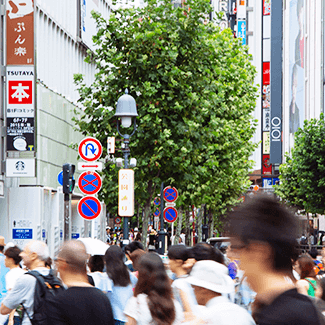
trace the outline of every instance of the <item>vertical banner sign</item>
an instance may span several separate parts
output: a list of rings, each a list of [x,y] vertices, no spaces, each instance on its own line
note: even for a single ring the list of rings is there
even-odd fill
[[[242,20],[240,21],[238,21],[238,26],[237,24],[238,31],[237,36],[242,39],[242,45],[246,45],[247,41],[246,43],[246,21]]]
[[[124,217],[132,217],[134,214],[134,171],[130,169],[120,169],[119,172],[119,181],[118,204],[118,212],[119,216]]]
[[[7,151],[34,151],[34,114],[35,100],[34,96],[35,92],[34,85],[34,66],[7,66],[6,80],[7,86],[7,107],[6,111],[7,121]]]
[[[34,0],[25,0],[21,1],[17,0],[7,0],[7,4],[6,8],[7,12],[6,27],[7,33],[6,37],[7,47],[7,65],[34,65]]]
[[[7,151],[34,151],[34,138],[35,96],[34,48],[34,0],[26,0],[22,1],[14,0],[6,0],[6,63],[7,67],[6,74],[6,122],[7,140],[6,138]],[[23,164],[8,166],[14,163],[7,159],[7,170],[14,168],[17,172]]]
[[[283,33],[283,1],[280,0],[271,2],[271,75],[270,83],[271,85],[271,119],[270,142],[270,163],[275,164],[282,164],[282,57],[283,39],[282,41]]]

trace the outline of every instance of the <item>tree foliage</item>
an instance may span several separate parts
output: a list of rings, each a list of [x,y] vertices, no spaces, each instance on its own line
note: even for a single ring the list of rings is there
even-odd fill
[[[304,128],[299,128],[295,135],[295,142],[291,157],[286,153],[286,163],[280,166],[280,185],[276,187],[276,193],[290,204],[304,210],[309,213],[316,214],[325,214],[325,125],[323,113],[321,114],[320,119],[312,119],[304,122]]]
[[[97,71],[94,82],[90,85],[86,85],[81,74],[74,76],[80,96],[79,102],[84,106],[84,112],[74,120],[83,134],[92,135],[105,144],[107,136],[116,136],[116,121],[114,117],[116,102],[126,89],[136,100],[138,112],[138,129],[130,142],[131,156],[137,158],[138,165],[135,169],[136,202],[145,208],[148,215],[153,197],[159,192],[161,182],[177,187],[181,195],[178,204],[184,206],[206,204],[215,212],[223,213],[226,207],[234,202],[248,185],[248,170],[253,166],[249,158],[256,146],[250,141],[254,133],[256,124],[250,115],[254,111],[257,90],[254,86],[255,69],[250,62],[250,57],[239,39],[234,39],[230,30],[221,31],[216,25],[206,19],[212,9],[208,0],[188,0],[185,8],[174,8],[169,0],[148,0],[145,8],[118,9],[112,12],[108,23],[98,13],[92,13],[98,25],[98,33],[93,39],[97,47],[95,53],[90,53],[86,61],[96,63]],[[103,188],[100,195],[107,205],[110,212],[117,209],[117,168],[112,164],[107,164],[104,174]]]

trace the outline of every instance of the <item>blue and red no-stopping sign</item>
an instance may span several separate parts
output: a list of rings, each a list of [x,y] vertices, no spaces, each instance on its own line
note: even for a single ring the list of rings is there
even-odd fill
[[[168,207],[164,209],[163,213],[164,219],[167,221],[165,222],[174,223],[172,222],[176,221],[178,214],[177,210],[173,207]]]
[[[169,202],[173,202],[177,200],[178,196],[178,192],[176,188],[174,186],[173,188],[169,186],[165,188],[163,193],[164,199],[165,201]]]
[[[95,197],[92,197],[88,196],[83,198],[78,202],[78,212],[80,216],[88,220],[91,220],[97,218],[101,212],[101,204],[99,200]]]
[[[100,176],[95,172],[89,171],[87,171],[82,173],[79,177],[78,182],[78,186],[81,192],[82,192],[87,195],[91,195],[95,194],[101,189],[102,183]]]

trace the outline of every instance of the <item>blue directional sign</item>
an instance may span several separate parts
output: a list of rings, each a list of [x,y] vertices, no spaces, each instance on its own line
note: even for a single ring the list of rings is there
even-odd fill
[[[242,45],[246,45],[246,21],[245,21],[241,20],[243,21],[238,21],[238,30],[237,34],[238,38],[242,38]]]
[[[168,207],[166,208],[165,208],[163,213],[164,217],[164,218],[167,222],[172,223],[177,220],[178,213],[176,209],[172,207]]]
[[[154,216],[159,216],[160,214],[160,209],[159,211],[158,207],[154,213]]]
[[[155,204],[153,205],[158,205],[156,206],[160,205],[161,202],[159,197],[157,197],[155,198],[153,203]]]
[[[57,179],[59,184],[62,185],[63,185],[63,171],[62,171],[58,174]]]
[[[78,202],[78,211],[80,216],[88,220],[90,220],[94,219],[100,215],[101,211],[101,204],[99,200],[97,198],[89,196],[87,196],[83,198]]]
[[[33,237],[33,229],[13,229],[13,239],[32,239]]]
[[[72,239],[78,239],[80,236],[80,234],[78,233],[72,233],[71,236]]]

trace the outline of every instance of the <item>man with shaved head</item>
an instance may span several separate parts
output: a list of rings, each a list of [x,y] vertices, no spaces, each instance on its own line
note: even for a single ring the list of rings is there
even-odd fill
[[[61,325],[65,324],[92,325],[105,324],[109,325],[114,324],[113,314],[109,299],[103,292],[89,284],[86,270],[86,266],[88,258],[84,244],[79,241],[69,241],[64,243],[56,259],[56,266],[62,280],[68,289],[55,297],[52,305],[49,306],[50,324]]]

